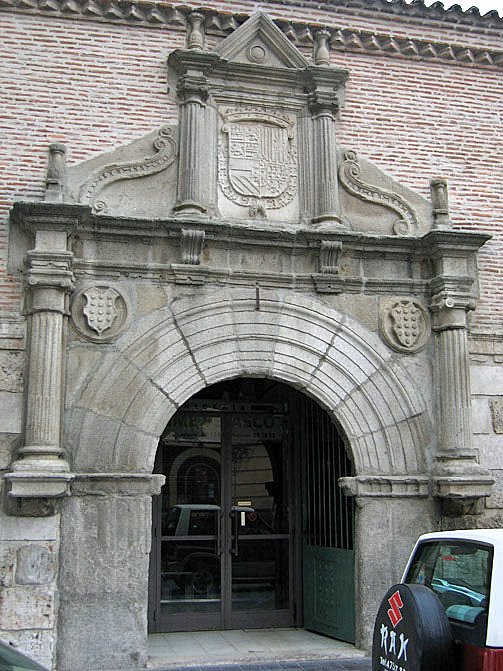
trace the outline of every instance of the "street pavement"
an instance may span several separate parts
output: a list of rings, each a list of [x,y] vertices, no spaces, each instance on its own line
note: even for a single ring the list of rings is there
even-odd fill
[[[269,662],[265,661],[250,663],[228,664],[170,666],[165,668],[156,668],[156,671],[371,671],[371,661],[369,657],[354,657],[299,661],[273,661]]]

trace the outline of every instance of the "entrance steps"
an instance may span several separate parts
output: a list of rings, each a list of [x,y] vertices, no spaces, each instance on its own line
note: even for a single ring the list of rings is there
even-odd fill
[[[370,663],[364,652],[347,643],[339,641],[301,629],[287,628],[191,632],[155,634],[149,636],[148,650],[149,654],[148,668],[157,671],[204,667],[209,671],[209,667],[220,667],[224,665],[236,666],[236,670],[263,671],[267,669],[295,671],[335,671],[339,669],[370,669]],[[340,660],[340,664],[327,664],[332,661]],[[231,671],[227,666],[221,671]],[[312,664],[316,661],[325,662],[321,664]]]

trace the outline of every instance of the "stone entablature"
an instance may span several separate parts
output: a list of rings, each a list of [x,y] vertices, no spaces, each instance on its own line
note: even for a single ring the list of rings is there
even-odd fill
[[[381,32],[341,27],[336,24],[329,28],[329,41],[332,49],[344,52],[379,54],[388,57],[449,63],[469,67],[503,67],[503,50],[496,47],[483,47],[475,40],[469,45],[460,43],[458,37],[453,40],[411,38],[385,30]],[[92,0],[74,0],[70,3],[63,0],[53,0],[46,2],[31,0],[22,3],[17,0],[4,0],[1,7],[24,13],[64,17],[155,28],[169,27],[174,30],[184,30],[187,26],[193,9],[185,5],[165,5],[161,2],[110,0],[99,2]],[[482,17],[476,13],[428,8],[412,5],[405,10],[395,4],[377,2],[370,8],[365,0],[359,11],[382,11],[387,20],[425,23],[465,25],[472,30],[499,38],[502,20],[495,11]],[[220,12],[206,8],[203,13],[205,30],[209,35],[224,36],[233,31],[249,18],[247,14]],[[316,33],[320,27],[313,23],[279,20],[277,26],[299,47],[312,47]],[[351,9],[340,7],[337,12],[345,12],[349,17],[356,8],[353,2]]]

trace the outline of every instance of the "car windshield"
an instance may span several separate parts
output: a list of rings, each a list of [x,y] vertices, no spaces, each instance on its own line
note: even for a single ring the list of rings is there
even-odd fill
[[[451,623],[459,623],[477,629],[480,635],[485,639],[490,588],[493,547],[475,542],[454,540],[428,541],[418,546],[405,579],[406,583],[424,584],[434,591],[442,604]]]

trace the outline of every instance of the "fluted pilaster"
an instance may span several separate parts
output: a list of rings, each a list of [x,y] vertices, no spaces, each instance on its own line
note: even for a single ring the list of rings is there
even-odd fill
[[[443,502],[443,509],[446,514],[458,515],[480,511],[479,501],[489,494],[493,481],[488,471],[479,465],[473,443],[470,376],[467,325],[467,312],[476,306],[470,291],[472,279],[468,277],[438,276],[431,283],[433,294],[430,307],[433,314],[433,328],[436,332],[435,343],[435,368],[437,395],[438,448],[434,464],[434,479],[435,493]]]
[[[314,172],[315,190],[315,215],[312,220],[316,223],[329,223],[341,228],[345,228],[341,222],[338,191],[336,140],[336,122],[335,118],[338,108],[338,97],[333,91],[326,91],[317,89],[309,94],[309,105],[313,120],[314,160],[315,168]]]
[[[30,267],[27,274],[27,285],[29,301],[28,358],[29,363],[26,387],[25,439],[10,472],[5,477],[10,484],[10,497],[52,498],[67,494],[69,483],[72,477],[61,441],[62,423],[62,406],[64,359],[64,332],[66,317],[68,313],[68,296],[73,287],[72,261],[74,256],[69,252],[36,249],[28,253]],[[49,236],[43,236],[43,248],[48,247]],[[56,234],[55,240],[61,241],[61,234]]]
[[[206,78],[201,75],[186,75],[180,78],[177,89],[180,102],[180,148],[178,182],[178,196],[175,211],[190,213],[204,213],[208,207],[205,202],[204,189],[205,178],[202,157],[202,153],[205,141],[204,135],[205,121],[205,108],[209,90]]]

